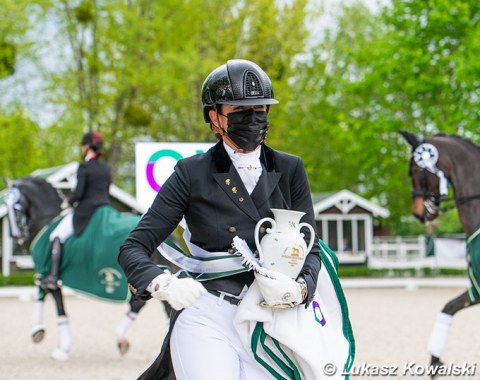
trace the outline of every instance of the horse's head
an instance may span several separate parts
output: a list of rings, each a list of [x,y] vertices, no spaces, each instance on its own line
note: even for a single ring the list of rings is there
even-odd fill
[[[439,159],[439,153],[436,146],[415,135],[408,132],[401,131],[400,133],[412,147],[412,155],[410,161],[409,172],[412,182],[412,214],[423,223],[433,220],[439,216],[441,198],[447,194],[447,181],[443,172],[438,168],[437,163]]]
[[[42,179],[34,177],[28,177],[12,181],[4,179],[7,185],[7,189],[4,199],[7,206],[11,237],[17,240],[19,244],[29,241],[60,212],[62,200],[58,192],[49,183]]]

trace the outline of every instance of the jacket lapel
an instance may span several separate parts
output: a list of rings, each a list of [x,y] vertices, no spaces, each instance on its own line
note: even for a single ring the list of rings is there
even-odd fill
[[[271,195],[278,183],[281,177],[281,173],[276,172],[272,171],[268,172],[264,166],[262,173],[256,186],[253,191],[250,195],[257,209],[260,209],[263,204],[269,199]]]
[[[215,173],[213,176],[216,181],[222,189],[237,206],[251,218],[256,221],[260,220],[260,216],[256,207],[245,187],[241,179],[233,165],[232,165],[229,173]]]

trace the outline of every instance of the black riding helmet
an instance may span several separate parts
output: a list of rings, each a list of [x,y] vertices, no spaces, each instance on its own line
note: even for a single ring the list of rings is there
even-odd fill
[[[104,142],[102,134],[98,132],[94,131],[90,131],[85,134],[84,134],[82,138],[81,145],[89,145],[90,148],[96,152],[101,152],[103,145]]]
[[[203,84],[201,93],[204,118],[206,123],[210,123],[209,111],[215,108],[215,104],[250,105],[267,105],[278,104],[278,101],[274,99],[273,88],[269,77],[258,65],[251,61],[240,59],[233,59],[211,72],[206,79]]]

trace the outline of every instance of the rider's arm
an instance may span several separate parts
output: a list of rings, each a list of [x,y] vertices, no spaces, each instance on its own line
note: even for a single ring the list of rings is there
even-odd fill
[[[189,184],[187,171],[183,162],[179,161],[176,166],[175,171],[162,187],[158,193],[152,205],[136,227],[130,234],[121,247],[118,260],[125,273],[130,284],[135,290],[135,296],[147,296],[145,291],[150,282],[164,271],[153,264],[150,257],[154,251],[174,230],[182,219],[188,204],[189,196]]]
[[[87,168],[82,164],[81,164],[78,169],[77,174],[77,184],[68,201],[71,206],[72,204],[72,206],[77,202],[82,200],[86,190],[87,184]]]

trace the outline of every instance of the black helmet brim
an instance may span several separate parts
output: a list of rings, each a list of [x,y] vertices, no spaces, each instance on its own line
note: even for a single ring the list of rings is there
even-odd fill
[[[253,99],[231,100],[226,100],[224,101],[220,100],[215,103],[218,104],[222,104],[247,106],[268,105],[272,105],[280,103],[276,100],[272,98],[268,99],[263,98],[259,98],[257,99]]]

